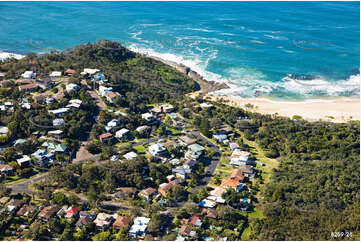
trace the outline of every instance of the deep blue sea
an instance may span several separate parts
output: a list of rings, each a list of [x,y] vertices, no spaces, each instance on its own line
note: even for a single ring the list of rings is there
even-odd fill
[[[220,92],[224,94],[245,97],[253,97],[257,89],[266,90],[262,93],[269,97],[287,99],[310,99],[340,96],[359,97],[360,89],[360,2],[151,2],[0,2],[0,51],[24,54],[30,52],[43,53],[54,49],[61,50],[83,43],[106,39],[118,41],[133,50],[179,62],[189,66],[207,79],[227,83],[233,88]],[[291,74],[302,75],[313,75],[306,78],[286,77]]]

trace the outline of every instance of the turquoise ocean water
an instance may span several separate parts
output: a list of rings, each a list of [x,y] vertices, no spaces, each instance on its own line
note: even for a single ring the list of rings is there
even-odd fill
[[[229,95],[245,97],[253,97],[256,89],[270,97],[292,100],[305,98],[310,99],[340,96],[359,97],[360,89],[360,2],[157,2],[153,3],[143,2],[0,2],[0,51],[24,54],[31,52],[42,53],[55,49],[60,50],[80,44],[104,39],[115,40],[136,51],[183,63],[203,75],[206,79],[228,83],[233,88],[219,92]]]

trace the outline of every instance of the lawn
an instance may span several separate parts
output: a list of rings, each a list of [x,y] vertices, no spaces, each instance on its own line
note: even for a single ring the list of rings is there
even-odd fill
[[[133,149],[139,154],[145,154],[146,152],[146,150],[144,146],[142,145],[138,145],[140,146],[134,146]]]

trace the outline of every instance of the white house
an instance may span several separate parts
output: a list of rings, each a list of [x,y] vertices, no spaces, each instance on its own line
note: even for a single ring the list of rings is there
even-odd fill
[[[100,72],[100,70],[98,69],[84,68],[83,72],[80,74],[84,74],[82,75],[86,74],[93,75],[98,72]]]
[[[150,220],[150,218],[142,217],[136,217],[133,224],[130,229],[129,232],[129,236],[136,238],[137,236],[141,236],[141,235],[145,234],[148,224]]]
[[[32,71],[25,71],[21,76],[22,78],[27,79],[31,79],[36,77],[36,73],[35,73]]]
[[[78,99],[72,99],[72,101],[71,99],[66,107],[67,108],[72,108],[79,109],[82,103],[82,101]]]
[[[140,133],[142,133],[148,129],[148,126],[144,125],[145,126],[140,126],[136,128],[136,131]]]
[[[72,83],[68,84],[66,86],[66,91],[70,92],[71,91],[77,91],[81,88],[76,84]]]
[[[131,151],[132,152],[129,152],[123,155],[123,157],[127,159],[127,160],[131,160],[137,157],[138,156],[135,152]]]
[[[247,164],[247,162],[249,158],[250,153],[245,151],[242,151],[238,149],[237,149],[232,152],[230,164],[232,165],[239,166],[241,164]]]
[[[156,117],[149,113],[144,113],[143,115],[142,113],[142,118],[149,122],[151,122],[157,119],[156,118]]]
[[[53,126],[57,126],[55,127],[60,126],[65,124],[65,123],[64,119],[60,118],[55,118],[57,119],[54,119],[52,123],[53,123]]]
[[[7,134],[9,131],[9,129],[5,126],[0,126],[0,135],[7,135]]]
[[[163,144],[159,143],[155,143],[157,144],[152,144],[148,149],[151,155],[152,154],[154,156],[161,156],[166,154],[167,153],[167,149],[165,148]]]
[[[203,199],[200,203],[199,205],[206,208],[212,208],[216,206],[216,203],[213,201],[207,199]]]
[[[51,79],[53,79],[58,78],[62,76],[62,73],[59,71],[54,71],[49,75]]]
[[[120,139],[127,138],[129,136],[130,132],[128,129],[124,128],[121,128],[123,129],[117,131],[115,135],[115,137]]]
[[[120,125],[120,121],[116,119],[114,119],[110,121],[107,123],[107,126],[112,127],[116,127]]]
[[[112,87],[108,87],[100,85],[99,88],[99,95],[105,97],[106,95],[106,93],[110,92],[114,89]]]
[[[69,110],[68,108],[58,108],[60,109],[52,110],[48,110],[48,112],[53,114],[56,115],[61,115],[66,113],[70,111]]]

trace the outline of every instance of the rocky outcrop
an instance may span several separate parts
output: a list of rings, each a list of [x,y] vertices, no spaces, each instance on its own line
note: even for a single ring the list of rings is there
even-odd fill
[[[188,76],[196,82],[200,92],[204,93],[204,94],[215,91],[223,89],[228,89],[229,87],[228,85],[224,83],[220,83],[212,81],[208,81],[201,76],[201,75],[194,71],[190,68],[182,64],[179,64],[175,62],[162,59],[158,57],[150,57],[158,61],[160,61],[175,68],[176,69],[181,72]]]

